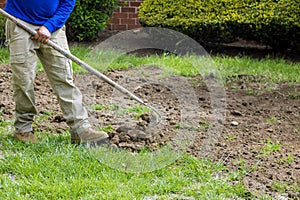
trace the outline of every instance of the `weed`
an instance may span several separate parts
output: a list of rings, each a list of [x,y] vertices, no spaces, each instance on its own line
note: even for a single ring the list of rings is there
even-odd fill
[[[269,92],[272,92],[276,90],[278,88],[275,86],[266,86],[266,90]]]
[[[133,113],[133,118],[135,119],[139,119],[142,115],[146,113],[150,113],[151,111],[148,107],[144,106],[134,106],[126,109],[122,109],[121,112],[123,114],[129,113]]]
[[[206,84],[205,83],[205,82],[203,78],[202,77],[200,78],[190,80],[190,82],[191,86],[196,87],[200,85]]]
[[[13,121],[8,121],[1,118],[3,117],[0,117],[0,133],[2,132],[6,134],[10,133],[11,129],[12,131]]]
[[[233,85],[232,84],[231,89],[236,90],[236,91],[241,89],[241,86]]]
[[[35,116],[34,120],[33,127],[36,127],[40,125],[40,123],[41,123],[49,119],[53,116],[53,113],[52,113],[48,111],[45,111],[39,114],[40,115]]]
[[[239,158],[239,160],[233,163],[236,165],[243,166],[245,166],[246,162],[245,159],[241,158]]]
[[[294,131],[295,133],[300,134],[300,126],[299,128],[295,128]]]
[[[91,105],[91,109],[94,110],[99,110],[97,111],[104,110],[114,111],[118,109],[118,106],[114,104],[107,105],[99,104],[93,104],[95,105]]]
[[[113,129],[112,125],[108,125],[100,129],[103,131],[108,132],[112,132],[113,130]]]
[[[250,95],[254,95],[255,94],[255,90],[251,88],[246,88],[246,94]]]
[[[242,167],[242,169],[234,171],[230,173],[230,180],[235,181],[241,180],[241,178],[242,178],[247,174],[249,170],[245,167]]]
[[[288,98],[293,99],[299,99],[300,98],[300,94],[297,92],[292,92],[288,94]]]
[[[284,157],[278,160],[277,160],[279,164],[285,163],[290,164],[294,162],[295,160],[295,156],[293,155],[289,155],[286,157]]]
[[[263,156],[267,156],[274,152],[282,150],[281,149],[281,145],[279,141],[274,142],[269,139],[266,142],[265,146],[264,147],[261,152],[260,156],[263,157]]]
[[[266,121],[268,124],[273,124],[277,122],[278,120],[278,118],[274,116],[267,118]]]
[[[119,106],[115,104],[111,104],[107,106],[107,109],[111,111],[115,111],[119,109]]]
[[[273,181],[271,184],[271,188],[276,191],[280,193],[284,193],[288,188],[288,185],[286,183],[277,181]]]
[[[210,128],[210,124],[208,122],[204,121],[200,121],[199,124],[200,126],[206,130]]]
[[[96,104],[91,106],[92,110],[106,110],[107,107],[105,105],[101,104]]]
[[[226,135],[226,139],[227,141],[231,141],[236,140],[236,136],[233,134],[228,132]]]
[[[182,125],[180,124],[176,124],[175,128],[178,129],[186,130],[195,131],[199,131],[199,128],[190,126]]]

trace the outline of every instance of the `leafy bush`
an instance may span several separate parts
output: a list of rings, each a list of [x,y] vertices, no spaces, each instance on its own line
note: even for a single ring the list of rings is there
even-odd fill
[[[78,41],[95,39],[102,30],[106,27],[107,19],[111,17],[114,9],[117,7],[119,0],[77,0],[74,10],[71,15],[67,23],[67,33],[69,40]],[[5,40],[5,18],[0,15],[0,41],[2,45]]]
[[[106,26],[108,18],[112,16],[114,10],[117,6],[119,1],[117,0],[77,0],[74,10],[71,15],[67,23],[67,35],[70,40],[75,40],[79,41],[86,40],[86,41],[94,39],[98,36],[98,33],[102,31]]]
[[[299,45],[300,31],[300,23],[299,19],[300,13],[300,0],[204,0],[145,0],[140,7],[139,12],[140,23],[144,26],[154,26],[170,28],[184,33],[190,36],[204,45],[210,42],[229,42],[237,37],[254,40],[270,45],[274,48],[285,48]]]
[[[5,28],[6,18],[1,15],[0,16],[0,47],[3,46],[6,38],[5,33]]]

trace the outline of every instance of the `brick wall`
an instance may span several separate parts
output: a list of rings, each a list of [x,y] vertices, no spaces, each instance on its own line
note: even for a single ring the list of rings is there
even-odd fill
[[[112,17],[109,21],[109,25],[108,23],[107,29],[112,30],[128,30],[138,28],[142,27],[141,26],[139,22],[138,15],[138,8],[143,1],[144,0],[120,0],[120,5],[114,12]]]
[[[4,8],[6,0],[0,0],[0,7],[3,8]]]

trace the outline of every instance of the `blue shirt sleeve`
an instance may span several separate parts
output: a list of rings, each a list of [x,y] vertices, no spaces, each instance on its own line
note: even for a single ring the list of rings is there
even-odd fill
[[[59,5],[55,13],[43,26],[44,26],[52,33],[61,28],[66,22],[75,6],[76,0],[60,0],[59,3]]]

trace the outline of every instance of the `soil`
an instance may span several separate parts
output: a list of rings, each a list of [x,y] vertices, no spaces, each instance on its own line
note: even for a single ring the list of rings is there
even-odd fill
[[[230,171],[238,169],[240,173],[233,175],[233,182],[242,182],[253,195],[260,194],[283,199],[300,199],[300,84],[292,83],[271,83],[264,81],[264,77],[241,76],[235,77],[228,77],[225,87],[226,95],[226,119],[222,122],[223,126],[222,132],[214,142],[213,148],[208,155],[211,160],[224,164]],[[152,115],[146,112],[133,119],[134,112],[124,112],[120,114],[119,110],[113,109],[113,102],[118,102],[119,94],[109,85],[103,81],[89,74],[75,76],[75,83],[81,89],[86,105],[90,100],[94,104],[108,106],[104,109],[89,109],[91,121],[99,124],[103,127],[111,127],[109,134],[112,142],[122,148],[126,148],[132,151],[138,151],[144,147],[154,150],[165,144],[175,136],[171,133],[183,127],[178,127],[182,120],[181,100],[168,86],[150,83],[134,89],[134,93],[142,99],[158,108],[163,114],[163,121],[160,125],[160,130],[158,134],[150,135],[143,131],[153,120]],[[49,116],[41,120],[36,120],[35,131],[45,130],[50,133],[58,134],[69,129],[63,117],[56,98],[44,73],[38,73],[35,81],[36,103],[39,112],[38,116]],[[210,125],[210,115],[212,111],[209,93],[210,91],[201,76],[189,78],[181,78],[175,87],[179,87],[183,82],[187,81],[195,91],[196,103],[201,109],[197,117],[200,125],[193,130],[198,134],[185,151],[197,157],[202,157],[201,151],[203,147],[203,142],[207,137],[206,133]],[[14,106],[11,83],[11,71],[9,65],[0,66],[1,117],[6,120],[14,118]],[[112,71],[106,74],[111,80],[118,81],[127,76],[130,70],[125,71]],[[123,106],[130,106],[136,104],[129,99]],[[132,82],[140,81],[146,83],[150,80],[137,79]],[[136,128],[132,131],[127,128],[132,126]],[[195,118],[190,111],[191,121]],[[194,108],[191,104],[186,110]]]

